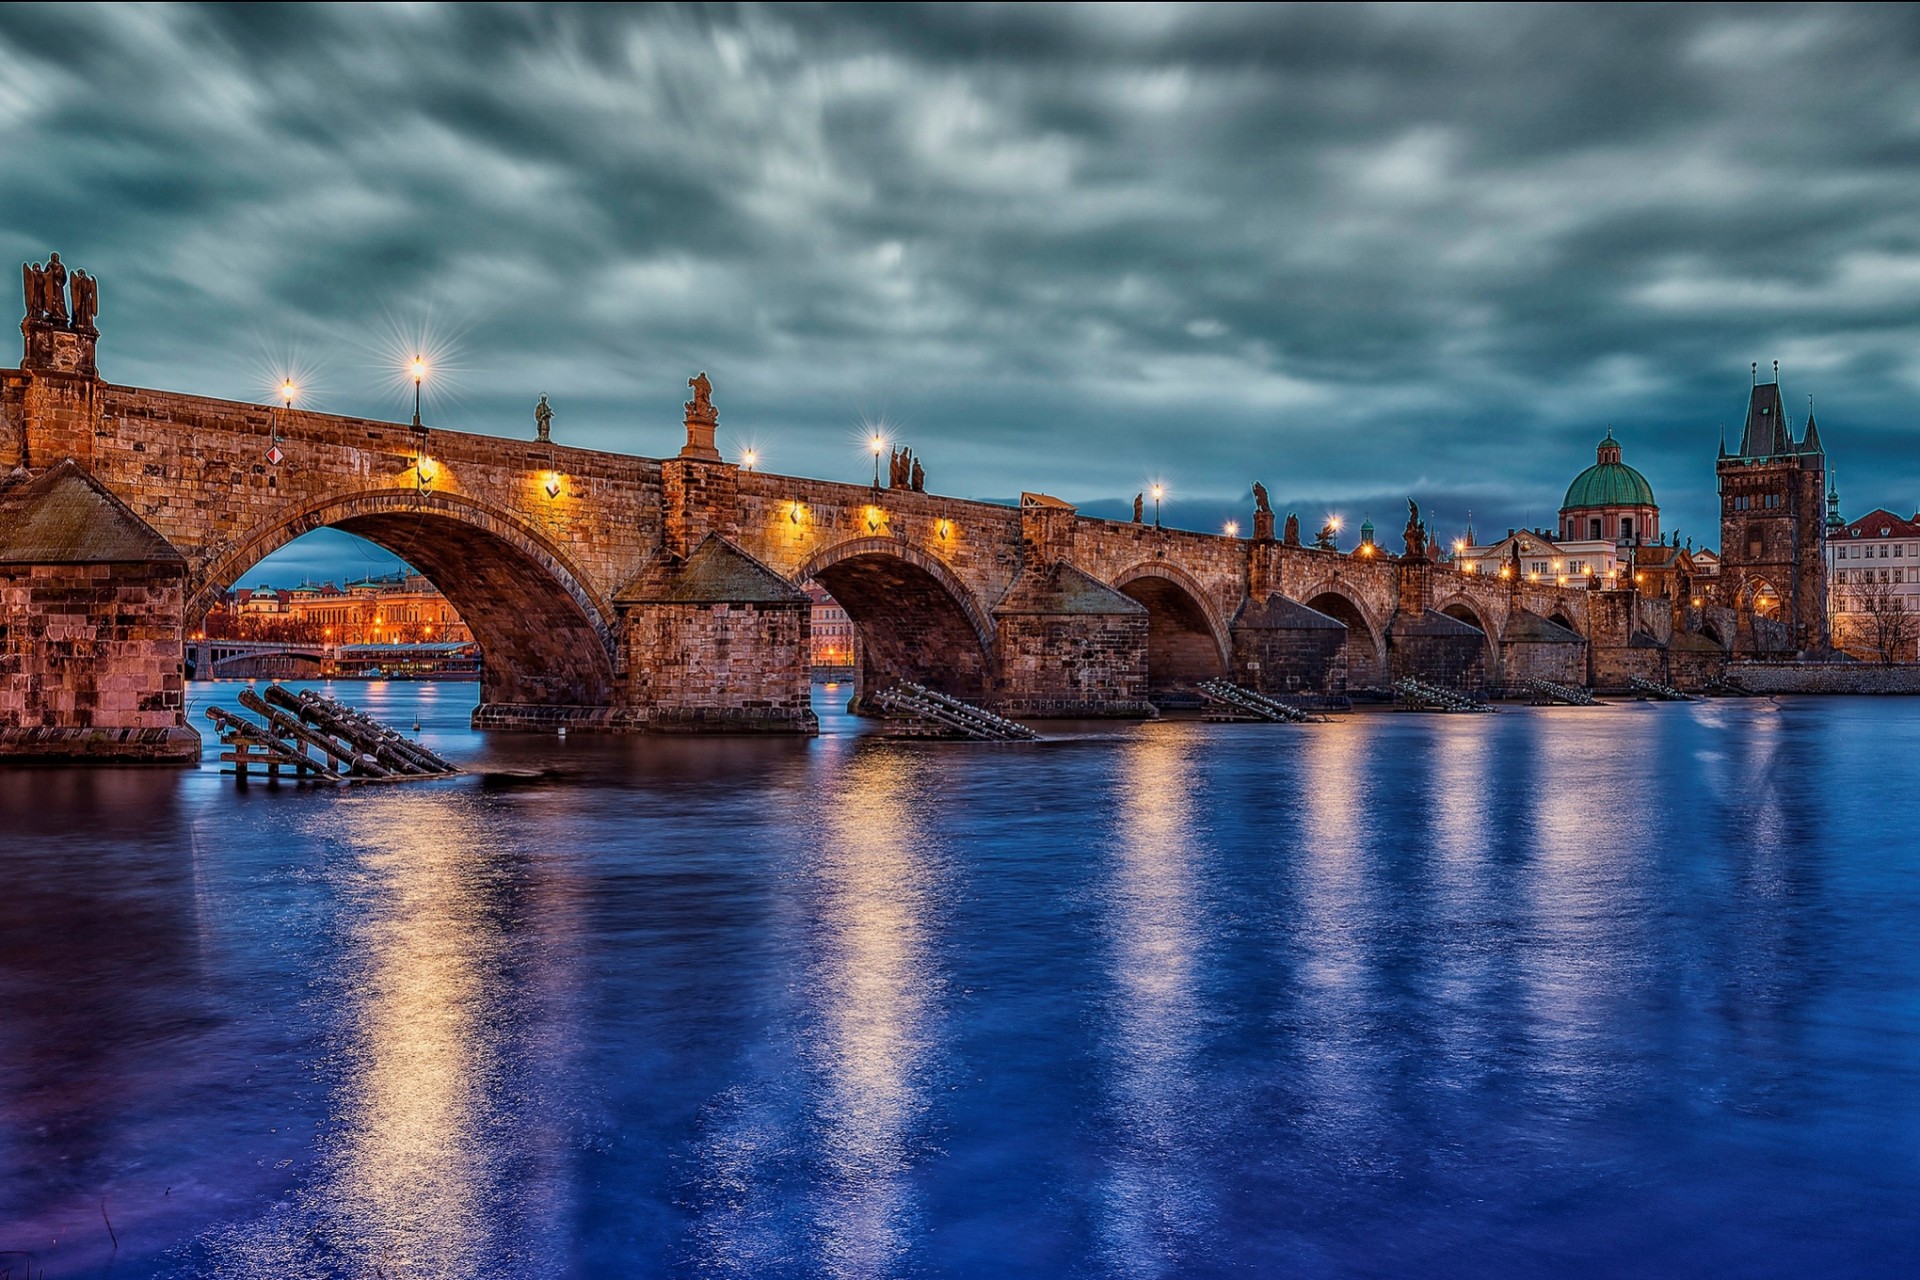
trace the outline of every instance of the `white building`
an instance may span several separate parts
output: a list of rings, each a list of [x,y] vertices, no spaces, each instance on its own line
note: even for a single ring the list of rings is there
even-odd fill
[[[1558,541],[1540,530],[1510,530],[1507,536],[1488,546],[1455,544],[1451,563],[1464,574],[1500,576],[1511,569],[1517,548],[1520,575],[1527,581],[1582,588],[1597,580],[1602,587],[1614,586],[1621,568],[1622,547],[1608,538]]]
[[[1912,660],[1920,619],[1883,622],[1878,617],[1886,612],[1920,614],[1920,514],[1908,520],[1883,509],[1876,509],[1848,522],[1830,521],[1825,549],[1830,609],[1836,646],[1862,657]]]

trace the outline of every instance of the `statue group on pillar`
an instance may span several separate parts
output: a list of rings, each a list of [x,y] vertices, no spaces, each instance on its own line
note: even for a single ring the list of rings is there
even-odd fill
[[[27,322],[71,329],[84,334],[94,335],[98,309],[98,281],[83,271],[69,271],[56,252],[50,254],[47,263],[23,263],[23,288]]]
[[[1428,558],[1428,535],[1426,527],[1420,519],[1417,503],[1409,498],[1409,520],[1403,532],[1405,544],[1405,558],[1409,560],[1424,560]]]
[[[914,492],[925,492],[925,472],[920,462],[913,454],[911,447],[903,447],[892,451],[889,464],[889,488],[910,490]]]
[[[687,382],[695,397],[685,404],[686,420],[689,424],[717,424],[717,411],[711,402],[712,384],[703,370]]]

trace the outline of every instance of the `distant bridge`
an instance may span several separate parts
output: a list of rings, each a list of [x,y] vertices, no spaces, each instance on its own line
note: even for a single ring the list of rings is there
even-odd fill
[[[1603,685],[1620,669],[1673,679],[1665,650],[1675,619],[1667,601],[1460,574],[1428,557],[1316,550],[1273,539],[1271,515],[1257,515],[1251,540],[1091,517],[1035,495],[1016,508],[905,490],[749,471],[720,459],[705,396],[689,404],[678,456],[657,459],[119,386],[96,377],[90,337],[29,325],[25,367],[0,373],[0,468],[22,468],[0,500],[22,511],[80,502],[78,485],[119,510],[118,556],[146,548],[142,569],[116,570],[117,581],[142,584],[145,631],[172,638],[131,655],[96,646],[69,659],[129,688],[113,707],[34,698],[17,679],[0,708],[13,724],[107,717],[156,726],[177,708],[147,696],[183,663],[186,636],[228,587],[262,558],[316,527],[337,527],[369,539],[421,570],[461,612],[487,658],[476,725],[810,730],[807,578],[820,582],[845,608],[855,627],[856,699],[903,678],[1019,716],[1137,716],[1202,680],[1222,676],[1269,693],[1341,697],[1381,689],[1400,673],[1490,692],[1529,676]],[[45,633],[42,602],[8,595],[6,626]],[[58,549],[14,546],[14,567]],[[243,655],[211,653],[213,669]]]
[[[186,643],[185,662],[192,679],[248,678],[301,679],[318,677],[322,672],[330,651],[326,645],[199,638]]]

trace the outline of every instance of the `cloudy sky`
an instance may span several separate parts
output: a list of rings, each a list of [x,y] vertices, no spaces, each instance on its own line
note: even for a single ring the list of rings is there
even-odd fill
[[[1161,477],[1170,522],[1214,528],[1262,478],[1282,511],[1367,513],[1396,530],[1412,493],[1450,538],[1472,509],[1479,529],[1552,520],[1566,485],[1610,424],[1661,497],[1667,528],[1717,543],[1712,464],[1720,425],[1738,420],[1753,361],[1780,360],[1790,403],[1814,396],[1848,511],[1920,501],[1920,8],[1251,8],[979,6],[960,8],[6,8],[0,15],[0,237],[17,260],[53,249],[102,278],[102,371],[113,380],[259,401],[290,362],[321,409],[398,418],[411,411],[392,365],[416,341],[439,357],[427,417],[456,429],[530,434],[534,398],[550,393],[561,440],[657,456],[677,449],[685,378],[702,368],[714,379],[724,445],[755,442],[776,470],[859,479],[862,424],[881,423],[924,455],[933,489],[991,499],[1040,488],[1109,515]]]

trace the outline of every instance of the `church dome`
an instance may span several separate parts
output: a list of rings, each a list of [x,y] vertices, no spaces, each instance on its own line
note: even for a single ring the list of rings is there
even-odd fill
[[[1650,485],[1641,473],[1620,461],[1620,446],[1609,431],[1598,447],[1598,461],[1579,474],[1570,485],[1563,503],[1562,511],[1596,508],[1631,507],[1652,507],[1657,505]]]

